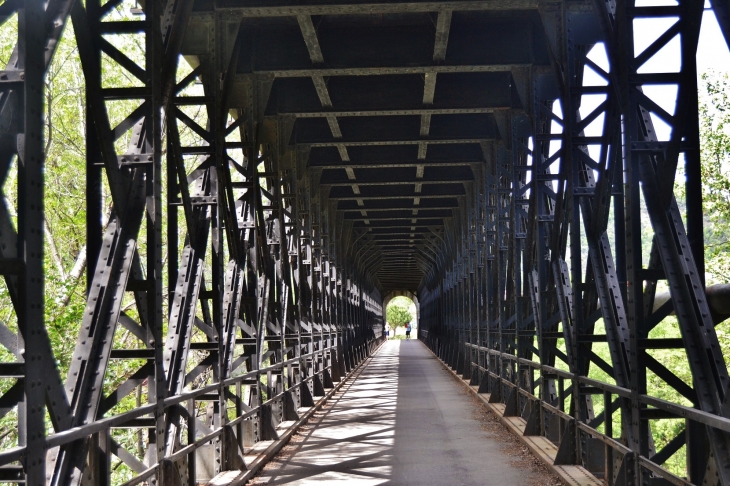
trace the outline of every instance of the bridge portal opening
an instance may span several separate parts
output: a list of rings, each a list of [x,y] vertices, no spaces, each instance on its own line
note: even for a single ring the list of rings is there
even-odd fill
[[[417,295],[409,291],[395,291],[386,295],[383,301],[383,320],[386,331],[388,329],[391,338],[401,339],[406,337],[406,327],[409,323],[412,329],[410,336],[412,338],[418,338],[418,325],[420,313],[420,305]]]

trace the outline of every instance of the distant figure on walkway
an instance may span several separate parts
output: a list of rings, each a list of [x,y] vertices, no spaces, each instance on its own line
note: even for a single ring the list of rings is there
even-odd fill
[[[389,326],[387,322],[385,326],[386,340],[390,339],[389,338],[390,326]]]
[[[410,339],[411,330],[411,326],[409,322],[406,327],[406,339]]]

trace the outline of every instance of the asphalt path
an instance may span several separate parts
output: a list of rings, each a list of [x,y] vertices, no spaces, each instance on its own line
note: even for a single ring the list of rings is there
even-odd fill
[[[253,484],[278,485],[340,484],[355,485],[498,485],[533,486],[541,483],[536,473],[511,463],[503,442],[488,428],[483,427],[475,413],[475,405],[464,389],[420,341],[391,340],[385,343],[356,377],[347,382],[330,401],[293,440]]]

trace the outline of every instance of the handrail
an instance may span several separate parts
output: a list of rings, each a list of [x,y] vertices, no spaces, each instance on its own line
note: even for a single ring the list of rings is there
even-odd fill
[[[324,361],[329,353],[338,349],[335,345],[325,346],[321,349],[282,361],[260,369],[251,371],[214,383],[167,398],[161,401],[163,408],[168,410],[184,402],[197,399],[207,394],[219,391],[221,386],[228,387],[252,379],[257,379],[269,372],[281,370],[290,365],[300,365],[303,360],[311,360]],[[300,380],[228,422],[164,458],[165,461],[177,462],[222,435],[227,427],[233,427],[260,414],[263,408],[280,401],[289,393],[309,384],[319,375],[332,370],[332,364],[327,364],[306,377],[301,377]],[[122,426],[133,420],[152,414],[157,410],[159,404],[148,404],[117,415],[100,419],[93,422],[54,433],[46,437],[45,442],[48,449],[62,446],[94,435],[103,431]],[[27,447],[22,446],[0,452],[0,466],[24,460]],[[133,486],[141,483],[155,475],[161,464],[157,463],[125,482],[122,486]],[[371,339],[356,347],[363,346],[366,356],[371,343]],[[326,340],[322,340],[320,344],[326,344]]]
[[[649,410],[661,410],[674,415],[679,419],[685,419],[730,433],[730,419],[708,413],[698,409],[671,402],[644,394],[634,395],[629,389],[577,374],[508,353],[471,343],[465,342],[463,347],[509,362],[513,362],[528,367],[541,374],[534,387],[542,386],[544,378],[557,378],[603,391],[605,401],[614,395],[628,399],[638,399],[639,403],[649,406]],[[598,440],[607,447],[623,456],[634,454],[640,467],[676,486],[691,486],[693,483],[670,472],[650,459],[637,453],[616,439],[601,432],[587,423],[576,419],[575,424],[578,431]],[[533,400],[543,412],[558,416],[564,424],[575,418],[562,410],[544,401],[530,390],[523,388],[519,380],[514,382],[471,360],[470,365],[473,370],[479,370],[483,375],[499,382],[499,386],[506,386],[517,391],[528,400]],[[566,399],[568,395],[564,393],[562,400]]]
[[[586,377],[581,376],[553,367],[505,353],[466,342],[465,346],[477,349],[502,358],[530,365],[532,368],[568,379],[575,380],[579,383],[597,388],[625,398],[630,398],[632,394],[631,390]],[[675,414],[679,417],[686,418],[730,433],[730,419],[708,413],[698,409],[678,404],[640,393],[638,397],[640,402],[658,409]],[[499,375],[489,373],[499,379]],[[517,385],[505,382],[513,386]]]

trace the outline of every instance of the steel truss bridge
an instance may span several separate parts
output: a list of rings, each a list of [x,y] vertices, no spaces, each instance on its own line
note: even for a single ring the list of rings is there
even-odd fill
[[[557,446],[556,464],[580,465],[609,485],[730,484],[730,380],[715,328],[725,317],[722,287],[705,290],[696,67],[695,55],[705,2],[684,0],[640,7],[631,0],[149,0],[133,5],[125,0],[6,0],[0,4],[0,24],[18,14],[18,43],[0,78],[0,179],[17,186],[18,202],[0,201],[0,268],[17,316],[17,330],[0,325],[0,341],[15,358],[1,364],[0,416],[17,413],[18,447],[0,452],[0,481],[40,485],[110,484],[112,455],[135,472],[127,484],[194,485],[204,469],[214,476],[245,468],[243,454],[260,442],[277,439],[277,425],[320,400],[382,341],[383,302],[399,292],[413,294],[420,305],[419,338],[509,415],[525,419],[524,435],[543,436]],[[73,25],[86,84],[87,135],[86,220],[88,299],[67,376],[60,376],[43,311],[54,302],[44,293],[44,76],[64,28]],[[651,349],[684,349],[693,380],[686,383],[650,354]],[[109,394],[103,390],[111,360],[142,359],[145,363]],[[670,19],[667,30],[647,47],[636,48],[633,27],[641,19]],[[652,438],[652,425],[666,419],[683,421],[681,432],[659,449]],[[143,431],[142,456],[119,445],[112,431],[121,428]],[[675,404],[654,397],[646,387],[650,375],[686,399]],[[676,107],[663,107],[643,89],[653,85],[675,88]],[[676,316],[681,338],[651,338],[651,331],[670,315]],[[650,62],[670,41],[679,44],[678,68]],[[687,477],[674,476],[663,464],[684,446]],[[730,2],[711,0],[721,28],[730,39]],[[147,399],[136,408],[119,414],[114,407],[141,386]],[[132,35],[143,48],[135,58],[117,39]],[[110,105],[135,100],[136,109],[112,118]],[[115,336],[126,331],[138,339],[133,349],[119,348]],[[107,187],[114,204],[103,227],[102,187]],[[599,63],[588,53],[600,44],[609,62]],[[610,363],[593,351],[600,344],[610,349]],[[656,119],[669,126],[667,137],[657,135]],[[600,369],[611,379],[590,379],[590,370]],[[191,383],[206,372],[208,381],[193,390]],[[642,234],[642,215],[650,221],[651,235]],[[647,238],[651,240],[650,257],[641,253]],[[602,82],[586,84],[588,70]],[[687,181],[674,180],[683,164]],[[670,295],[657,295],[663,283]]]

